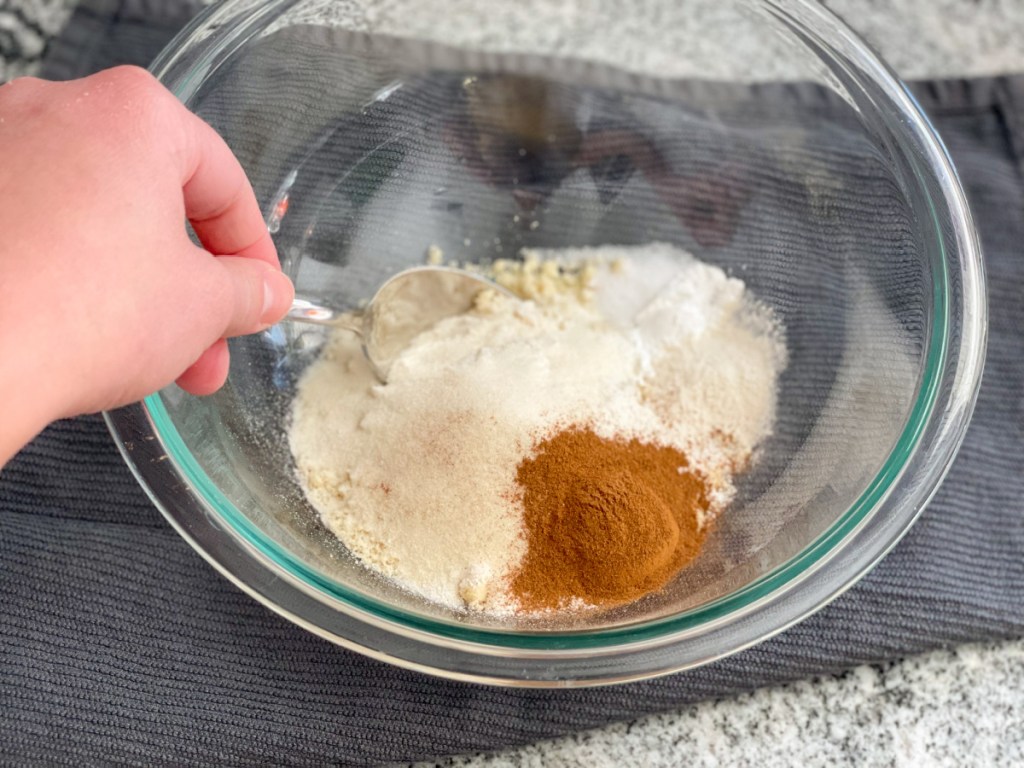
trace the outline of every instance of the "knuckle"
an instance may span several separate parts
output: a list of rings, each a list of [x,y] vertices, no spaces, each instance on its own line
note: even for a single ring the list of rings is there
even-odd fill
[[[248,276],[243,289],[243,297],[240,301],[240,317],[243,325],[248,329],[254,328],[260,324],[260,317],[262,313],[263,297],[263,282],[261,273],[255,270]]]
[[[26,105],[30,105],[33,101],[38,102],[38,95],[50,84],[45,81],[34,77],[20,77],[0,85],[0,102],[6,111],[17,109],[23,109]]]
[[[164,119],[168,111],[175,102],[163,85],[148,71],[139,67],[126,65],[117,67],[97,75],[99,87],[106,90],[110,103],[101,106],[127,119],[118,122],[122,125],[137,125],[154,126]]]
[[[225,268],[218,271],[218,278],[209,284],[209,293],[206,299],[206,311],[211,313],[212,317],[216,318],[216,325],[225,326],[229,323],[234,313],[238,294],[234,279],[229,269]],[[208,256],[206,258],[217,258]]]
[[[223,215],[239,204],[247,189],[245,179],[239,179],[237,183],[224,194],[222,198],[215,201],[209,201],[205,205],[193,204],[188,211],[189,218],[193,222],[202,224],[213,220]]]
[[[231,266],[228,270],[231,284],[231,297],[227,300],[231,309],[227,323],[230,335],[248,332],[260,325],[263,303],[263,270],[256,263],[246,263],[246,259],[233,259]]]
[[[32,76],[23,76],[12,79],[0,87],[4,93],[12,94],[16,92],[20,93],[24,93],[30,90],[35,90],[46,84],[46,81]]]
[[[174,110],[179,103],[152,74],[140,67],[125,65],[106,70],[82,82],[83,93],[91,93],[88,103],[93,125],[103,127],[97,134],[101,141],[124,157],[126,152],[130,157],[139,152],[151,153],[165,144],[161,139],[174,125]]]
[[[121,91],[126,93],[145,94],[161,89],[159,82],[153,75],[143,68],[132,65],[121,65],[105,71],[95,77],[107,80]]]

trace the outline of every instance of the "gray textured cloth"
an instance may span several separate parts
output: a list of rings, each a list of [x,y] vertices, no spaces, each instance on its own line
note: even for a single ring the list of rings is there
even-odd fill
[[[1024,634],[1024,344],[1023,261],[1017,253],[1024,234],[1024,77],[921,85],[916,90],[948,143],[964,181],[982,232],[991,284],[991,346],[978,410],[966,443],[938,497],[902,543],[862,582],[823,611],[771,641],[709,666],[650,682],[586,691],[514,691],[441,681],[362,658],[308,634],[259,606],[215,573],[165,524],[126,469],[98,417],[55,424],[6,466],[0,478],[0,763],[64,763],[369,764],[507,746],[719,696],[965,641]],[[45,75],[68,78],[121,61],[147,63],[181,22],[181,5],[113,0],[89,0],[51,53]]]

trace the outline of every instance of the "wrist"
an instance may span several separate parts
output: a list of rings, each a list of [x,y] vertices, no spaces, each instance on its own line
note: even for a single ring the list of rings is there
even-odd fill
[[[30,343],[26,344],[24,339],[11,339],[0,329],[0,468],[52,421],[65,415],[62,410],[53,371],[47,371],[46,356],[40,353],[41,347]]]

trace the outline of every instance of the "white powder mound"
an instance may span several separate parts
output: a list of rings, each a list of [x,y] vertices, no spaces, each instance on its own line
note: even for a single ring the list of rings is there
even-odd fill
[[[304,489],[325,523],[364,563],[426,598],[451,607],[505,613],[515,610],[502,585],[526,552],[515,470],[539,439],[560,427],[586,423],[606,437],[635,437],[680,448],[711,481],[719,508],[731,497],[731,476],[772,428],[776,378],[786,359],[777,322],[747,295],[743,283],[669,245],[639,246],[527,253],[531,260],[602,263],[592,284],[594,300],[585,304],[575,292],[556,293],[539,302],[513,299],[486,291],[470,312],[443,320],[416,337],[395,361],[385,386],[374,379],[355,336],[336,330],[319,358],[302,377],[294,405],[290,442]]]

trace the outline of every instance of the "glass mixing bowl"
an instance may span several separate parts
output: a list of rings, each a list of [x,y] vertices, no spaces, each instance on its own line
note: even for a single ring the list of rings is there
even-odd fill
[[[324,339],[320,329],[287,324],[233,342],[229,384],[214,397],[194,398],[173,387],[107,417],[127,461],[167,518],[217,569],[257,599],[310,631],[377,658],[450,677],[522,685],[586,685],[642,678],[705,663],[777,633],[845,590],[891,548],[921,511],[947,470],[965,431],[978,387],[985,346],[986,304],[979,246],[961,188],[939,139],[904,87],[838,19],[805,0],[637,0],[627,6],[612,0],[449,0],[441,7],[421,0],[233,0],[214,7],[189,26],[152,66],[164,83],[223,135],[247,169],[299,297],[354,307],[392,273],[423,261],[432,244],[454,259],[513,258],[520,248],[671,242],[741,278],[785,323],[791,361],[780,382],[777,426],[697,561],[660,593],[623,609],[571,622],[529,628],[427,604],[364,568],[324,529],[297,484],[284,433],[295,382]]]

